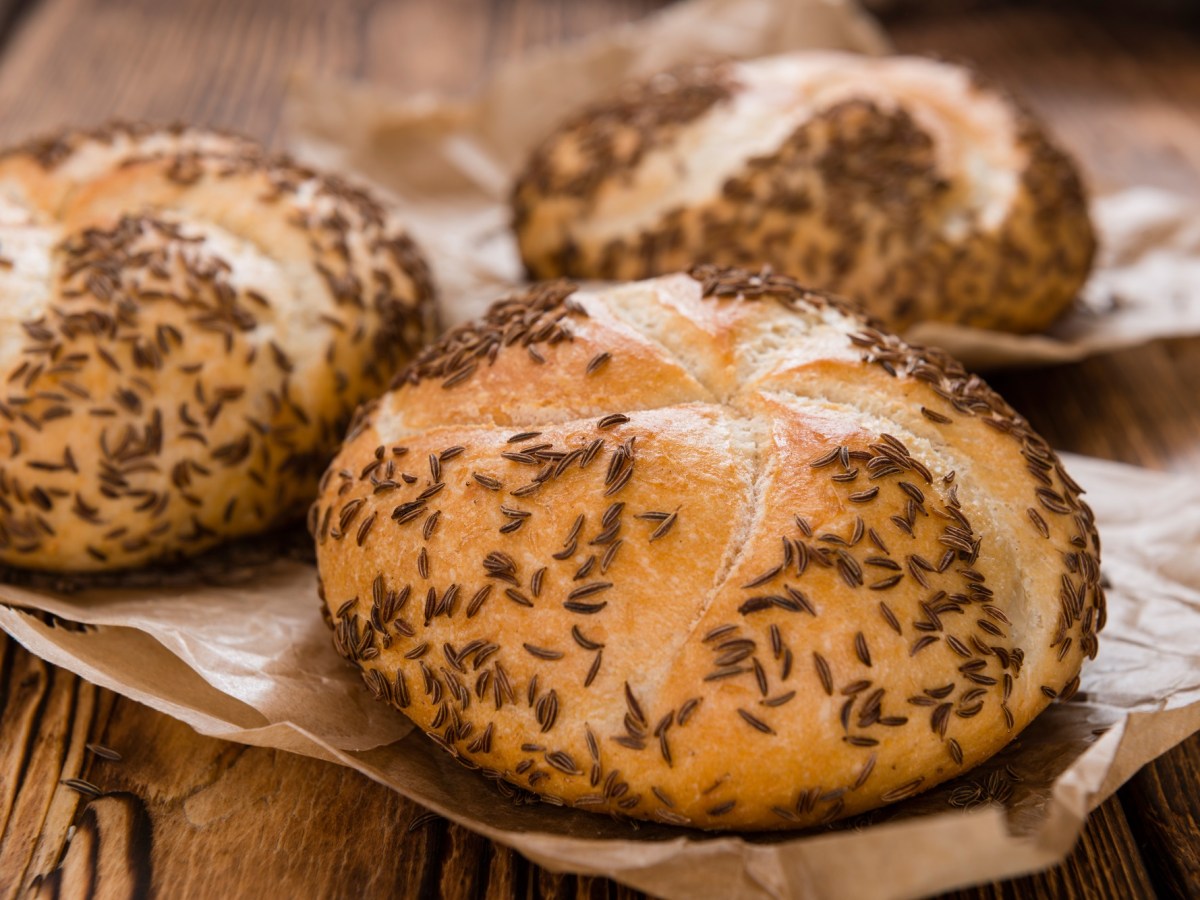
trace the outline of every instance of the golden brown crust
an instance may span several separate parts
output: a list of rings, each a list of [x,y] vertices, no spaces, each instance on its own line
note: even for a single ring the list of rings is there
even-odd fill
[[[606,179],[633,170],[653,146],[669,138],[679,127],[697,119],[715,105],[729,98],[733,89],[727,64],[719,62],[700,62],[673,68],[645,81],[626,85],[616,98],[588,106],[532,150],[522,179],[532,190],[544,195],[563,194],[589,199]],[[520,203],[515,207],[516,227],[521,228],[526,210]],[[564,134],[578,136],[564,154]]]
[[[703,68],[675,76],[710,103],[693,106],[685,123],[725,114],[731,117],[714,136],[683,147],[679,121],[657,125],[651,115],[625,155],[615,154],[622,123],[634,117],[627,99],[592,108],[556,130],[535,151],[513,189],[514,226],[527,269],[537,279],[562,276],[626,280],[679,270],[698,260],[723,265],[770,266],[803,282],[848,296],[896,329],[929,319],[1018,332],[1043,330],[1068,308],[1090,270],[1096,246],[1077,167],[1030,112],[956,66],[901,58],[883,61],[844,56],[793,79],[797,105],[812,104],[793,129],[767,151],[743,158],[735,140],[726,149],[711,144],[738,128],[762,128],[749,112],[729,112],[740,97],[782,88],[765,75],[747,88],[747,74],[776,60]],[[691,191],[683,204],[661,209],[655,200],[666,182],[677,186],[702,177],[719,163],[730,173],[708,193]],[[1000,216],[986,210],[979,198],[1011,179],[1014,189]],[[649,172],[648,148],[679,154],[636,187],[637,167]],[[983,127],[961,113],[968,104],[989,104],[1005,111]],[[908,69],[937,67],[945,74],[946,88],[912,82]],[[1004,144],[1003,160],[981,174],[982,145]],[[826,83],[841,80],[861,86],[820,95]],[[606,208],[597,199],[626,191],[632,195]],[[638,204],[638,190],[652,213],[627,216]]]
[[[986,385],[939,352],[910,347],[848,311],[844,304],[779,277],[703,266],[692,273],[588,293],[553,284],[499,304],[485,321],[460,328],[423,353],[390,394],[366,409],[325,479],[310,516],[325,600],[339,651],[359,666],[372,693],[398,707],[465,765],[554,801],[672,824],[745,829],[800,828],[913,795],[982,762],[1014,737],[1053,698],[1074,692],[1082,659],[1094,654],[1104,611],[1092,515],[1049,447]],[[654,350],[665,399],[652,403],[636,375]],[[525,392],[541,396],[539,407],[519,406]]]
[[[18,566],[56,571],[116,569],[198,552],[227,537],[262,530],[302,510],[356,403],[379,390],[432,332],[433,296],[426,265],[408,237],[366,192],[266,153],[245,139],[180,127],[117,125],[36,142],[0,155],[4,224],[0,225],[1,285],[10,318],[0,330],[0,357],[6,389],[0,399],[6,452],[0,470],[0,560]]]

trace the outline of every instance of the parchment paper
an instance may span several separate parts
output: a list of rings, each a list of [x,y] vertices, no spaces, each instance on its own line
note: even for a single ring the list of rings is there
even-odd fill
[[[235,578],[164,589],[138,588],[64,594],[0,584],[0,626],[41,657],[186,722],[203,734],[315,756],[351,767],[550,869],[603,874],[667,898],[907,898],[1034,870],[1060,861],[1075,841],[1087,814],[1143,765],[1200,728],[1200,517],[1200,478],[1162,474],[1070,455],[1066,467],[1089,491],[1104,543],[1103,572],[1110,582],[1108,619],[1098,659],[1084,668],[1081,691],[1071,702],[1054,705],[992,762],[933,792],[827,829],[771,836],[718,836],[645,824],[635,828],[597,815],[543,805],[513,807],[493,786],[451,760],[389,708],[370,699],[355,670],[338,657],[319,613],[312,564],[287,558],[240,564]]]
[[[430,95],[403,97],[365,86],[295,76],[284,113],[289,149],[302,159],[339,171],[356,171],[392,193],[430,259],[443,295],[446,325],[474,317],[523,276],[509,222],[507,186],[531,147],[577,105],[613,92],[620,84],[689,59],[718,56],[745,58],[816,47],[880,54],[889,50],[885,36],[850,0],[690,0],[637,23],[501,67],[477,95],[456,100]],[[1131,188],[1096,197],[1091,207],[1103,247],[1096,271],[1072,311],[1045,335],[1024,336],[930,323],[917,326],[907,336],[917,343],[941,346],[976,370],[1067,362],[1160,337],[1200,334],[1200,206],[1152,188]]]
[[[489,784],[436,749],[398,714],[370,699],[357,674],[337,656],[319,612],[314,569],[302,560],[273,556],[228,563],[227,550],[174,576],[167,585],[69,593],[0,584],[0,627],[51,662],[184,721],[203,734],[315,756],[346,765],[552,869],[602,874],[667,898],[907,898],[1034,870],[1062,860],[1076,839],[1086,815],[1140,767],[1200,727],[1200,480],[1071,457],[1067,468],[1089,491],[1104,540],[1110,612],[1098,659],[1084,670],[1081,692],[1069,703],[1055,704],[994,761],[935,791],[828,829],[771,836],[717,836],[651,825],[627,826],[600,816],[542,805],[513,807]],[[308,158],[362,173],[390,186],[408,206],[415,230],[433,256],[455,320],[466,317],[515,277],[515,260],[502,205],[505,183],[530,138],[547,129],[567,105],[607,90],[616,82],[700,53],[749,56],[803,46],[841,47],[881,53],[887,46],[869,21],[838,0],[699,0],[671,8],[649,21],[505,69],[475,98],[453,102],[430,97],[391,101],[363,89],[300,80],[289,110],[296,147]],[[1169,332],[1200,331],[1199,224],[1195,211],[1159,193],[1139,190],[1101,199],[1095,208],[1107,241],[1104,264],[1088,291],[1088,305],[1050,338],[994,340],[978,333],[937,338],[980,363],[1005,364],[1066,359]]]

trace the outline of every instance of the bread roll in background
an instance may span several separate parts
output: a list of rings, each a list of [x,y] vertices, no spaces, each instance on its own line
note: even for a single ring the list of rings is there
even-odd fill
[[[116,125],[28,144],[0,155],[0,374],[0,560],[11,565],[59,572],[123,568],[198,552],[227,537],[256,532],[304,510],[356,404],[379,391],[434,331],[433,295],[426,263],[402,229],[368,193],[266,153],[250,141],[196,129]]]
[[[1053,698],[1070,696],[1104,618],[1093,517],[1053,452],[999,396],[940,352],[915,348],[860,319],[846,304],[782,278],[703,266],[691,273],[590,291],[551,282],[499,303],[482,319],[450,332],[418,357],[392,391],[363,408],[310,513],[324,599],[338,650],[360,667],[369,690],[400,709],[464,764],[556,803],[668,823],[718,829],[772,829],[810,826],[914,795],[977,765],[1013,739]]]
[[[839,292],[898,330],[927,319],[1016,332],[1042,331],[1068,308],[1091,268],[1095,241],[1077,168],[1032,115],[961,67],[921,58],[877,58],[821,52],[695,66],[662,74],[575,115],[535,148],[513,189],[514,225],[525,264],[534,278],[569,277],[627,280],[684,269],[696,261],[756,267],[766,264],[813,287]]]

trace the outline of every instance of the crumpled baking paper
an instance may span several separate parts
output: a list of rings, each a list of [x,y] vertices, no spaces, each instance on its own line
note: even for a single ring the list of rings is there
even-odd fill
[[[665,898],[903,898],[1011,876],[1055,864],[1070,851],[1086,816],[1139,768],[1200,728],[1200,506],[1200,478],[1161,474],[1079,457],[1067,457],[1067,467],[1089,491],[1104,541],[1103,573],[1111,581],[1109,622],[1075,699],[1053,705],[1008,748],[987,764],[925,795],[824,829],[769,835],[714,835],[647,824],[632,826],[588,813],[543,805],[511,806],[492,785],[437,750],[399,714],[371,699],[355,671],[337,656],[320,614],[312,564],[279,553],[239,555],[236,544],[156,585],[152,574],[126,584],[76,593],[0,583],[0,627],[47,660],[186,722],[203,734],[305,754],[349,766],[550,869],[605,875]],[[507,178],[532,138],[550,127],[564,109],[625,79],[694,55],[755,56],[809,45],[883,52],[887,44],[870,22],[840,0],[692,0],[640,23],[507,67],[475,98],[451,102],[432,97],[393,101],[366,90],[300,80],[289,110],[295,150],[331,166],[354,169],[389,186],[409,208],[414,229],[433,257],[453,321],[468,317],[510,284],[517,269],[502,202]],[[1048,337],[937,336],[937,341],[978,362],[999,365],[1065,360],[1163,334],[1200,331],[1199,218],[1188,206],[1156,192],[1137,190],[1098,199],[1095,209],[1107,246],[1081,309]]]
[[[544,805],[511,806],[489,782],[458,765],[388,707],[371,699],[356,672],[336,654],[320,612],[312,564],[283,557],[242,564],[234,578],[202,578],[187,586],[112,588],[71,594],[0,584],[0,627],[46,660],[188,723],[202,734],[305,754],[347,765],[550,869],[605,875],[665,898],[909,898],[1047,867],[1068,854],[1088,813],[1145,764],[1200,728],[1200,555],[1200,477],[1162,474],[1068,454],[1064,464],[1088,491],[1104,544],[1102,570],[1109,583],[1109,615],[1097,659],[1084,667],[1080,693],[1070,702],[1053,704],[1010,747],[982,767],[915,799],[822,829],[796,834],[716,835],[645,824],[634,827],[598,815]]]
[[[816,47],[880,54],[889,50],[885,36],[848,0],[691,0],[636,23],[502,67],[477,95],[456,101],[434,95],[396,96],[372,87],[295,76],[284,113],[289,149],[302,159],[331,169],[357,172],[392,194],[431,261],[443,298],[445,324],[453,325],[475,316],[524,277],[515,242],[509,228],[508,187],[532,146],[578,105],[612,93],[620,84],[690,59],[719,56],[745,58]],[[937,323],[921,323],[906,335],[912,342],[942,347],[975,370],[1068,362],[1161,337],[1200,334],[1200,205],[1155,188],[1135,187],[1094,197],[1091,210],[1102,242],[1096,269],[1072,310],[1045,334],[1023,336]]]

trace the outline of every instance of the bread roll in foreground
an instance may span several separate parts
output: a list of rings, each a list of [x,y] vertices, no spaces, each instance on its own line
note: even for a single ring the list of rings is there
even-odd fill
[[[756,267],[766,264],[805,283],[850,297],[896,329],[927,319],[1016,332],[1042,331],[1068,308],[1088,274],[1096,247],[1083,189],[1074,165],[1032,115],[961,67],[918,58],[873,58],[839,53],[805,53],[752,61],[693,66],[656,77],[575,115],[536,148],[513,189],[514,224],[523,258],[532,276],[632,279],[684,269],[695,261]]]
[[[196,553],[229,536],[251,533],[303,512],[356,404],[382,389],[432,332],[434,307],[426,264],[403,231],[370,196],[335,179],[270,156],[246,140],[194,129],[118,125],[31,144],[0,154],[0,376],[0,560],[10,565],[63,572],[115,569]]]
[[[553,282],[496,304],[483,319],[453,331],[420,355],[391,392],[362,410],[309,515],[337,650],[358,665],[370,691],[398,708],[460,761],[484,774],[580,808],[711,829],[780,829],[821,823],[915,795],[980,763],[1008,743],[1054,698],[1071,696],[1105,618],[1093,517],[1053,452],[1000,397],[942,353],[915,348],[873,327],[838,301],[787,279],[705,267],[686,274],[588,292]]]

